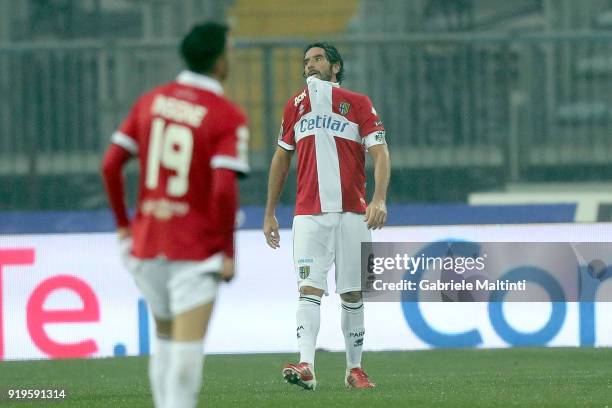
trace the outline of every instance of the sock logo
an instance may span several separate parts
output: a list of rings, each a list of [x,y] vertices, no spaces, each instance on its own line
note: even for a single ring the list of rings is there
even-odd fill
[[[365,330],[362,330],[358,332],[351,332],[349,333],[349,337],[363,337],[365,333]]]
[[[303,325],[299,325],[301,326],[297,327],[296,332],[297,332],[296,335],[298,339],[301,338],[301,334],[300,331],[305,329]]]
[[[363,345],[363,338],[361,338],[357,339],[354,343],[354,347],[359,347]]]

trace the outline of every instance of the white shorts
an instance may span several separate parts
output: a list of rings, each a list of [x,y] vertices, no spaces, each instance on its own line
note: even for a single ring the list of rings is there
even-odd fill
[[[293,226],[293,250],[294,266],[298,279],[298,287],[309,286],[324,290],[327,294],[327,274],[332,265],[335,264],[335,273],[336,293],[340,294],[353,291],[361,291],[361,242],[371,242],[371,234],[367,227],[363,214],[346,212],[344,213],[326,213],[314,215],[299,215],[294,217]]]
[[[218,273],[222,268],[222,254],[216,254],[203,261],[174,261],[163,258],[147,259],[139,259],[130,255],[131,245],[131,239],[125,239],[120,242],[122,259],[127,269],[132,275],[137,286],[149,305],[154,316],[162,320],[170,320],[175,316],[215,300],[218,286]]]

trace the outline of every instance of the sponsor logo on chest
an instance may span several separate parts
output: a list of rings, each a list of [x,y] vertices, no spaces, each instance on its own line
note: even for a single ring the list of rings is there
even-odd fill
[[[339,120],[327,115],[316,115],[314,116],[307,116],[299,120],[297,128],[298,128],[299,132],[304,132],[311,131],[317,129],[327,129],[331,130],[335,132],[344,132],[346,128],[349,123],[347,121],[343,121]]]

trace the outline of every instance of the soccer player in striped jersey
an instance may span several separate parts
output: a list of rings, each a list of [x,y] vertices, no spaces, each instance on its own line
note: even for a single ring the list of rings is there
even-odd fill
[[[286,365],[281,373],[287,382],[311,389],[316,388],[315,365],[315,350],[320,321],[320,304],[323,294],[327,292],[327,272],[335,263],[336,279],[336,291],[341,297],[341,325],[345,340],[346,354],[345,386],[356,388],[370,388],[375,387],[361,366],[362,349],[365,331],[364,324],[364,309],[361,293],[360,249],[361,243],[371,241],[370,229],[382,228],[387,218],[386,197],[390,174],[390,163],[383,124],[367,96],[339,87],[344,75],[343,61],[336,47],[326,43],[315,43],[305,47],[303,73],[306,78],[306,86],[289,99],[285,107],[277,148],[270,167],[267,200],[263,228],[268,245],[274,249],[280,246],[279,226],[275,216],[275,210],[289,170],[293,152],[297,151],[297,194],[293,227],[293,255],[299,290],[296,323],[300,363]],[[365,186],[365,151],[371,155],[374,165],[375,190],[370,202],[366,203]]]

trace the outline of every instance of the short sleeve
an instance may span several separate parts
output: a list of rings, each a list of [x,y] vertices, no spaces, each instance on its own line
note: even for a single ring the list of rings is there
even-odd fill
[[[140,101],[139,99],[132,107],[128,115],[124,120],[116,131],[111,135],[111,142],[123,148],[132,155],[138,155],[138,144],[137,140],[138,132],[138,116]]]
[[[290,99],[287,103],[285,107],[279,131],[278,140],[278,145],[287,150],[291,151],[295,150],[295,141],[294,122],[295,110],[293,104],[293,99]]]
[[[382,122],[375,109],[372,103],[368,97],[364,97],[363,102],[360,107],[359,130],[363,143],[367,149],[375,145],[382,144],[386,144],[386,132]]]
[[[211,168],[224,168],[229,169],[241,174],[248,174],[250,170],[248,162],[248,153],[249,131],[247,124],[246,118],[242,113],[232,112],[225,118],[227,125],[221,129],[221,133],[217,142],[214,148],[211,160]]]

